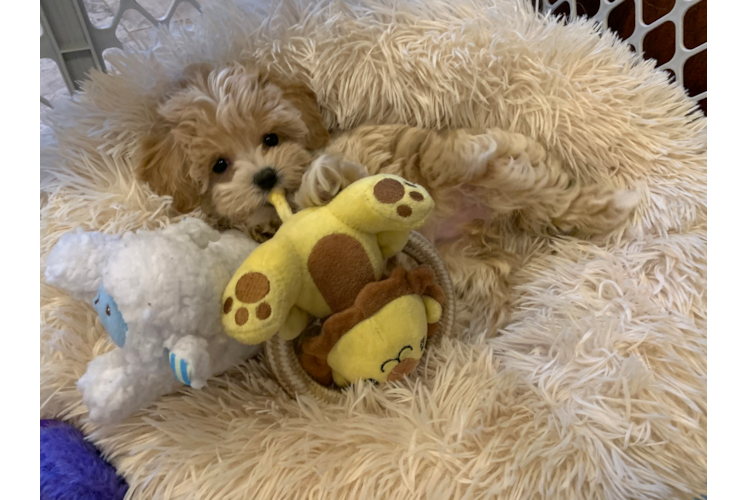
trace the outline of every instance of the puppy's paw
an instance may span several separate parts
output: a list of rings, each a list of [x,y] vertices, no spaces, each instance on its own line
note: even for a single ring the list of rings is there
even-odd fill
[[[503,156],[495,158],[490,161],[488,166],[490,175],[489,180],[494,183],[500,183],[505,190],[508,189],[515,193],[522,192],[532,192],[543,180],[543,178],[546,174],[546,170],[542,164],[539,168],[534,168],[526,154],[520,153],[516,157],[508,156]]]
[[[302,177],[301,185],[295,196],[295,202],[301,209],[306,208],[325,205],[331,201],[337,194],[351,184],[369,175],[366,170],[361,164],[345,161],[334,155],[323,155],[312,162],[309,168]]]
[[[568,210],[560,217],[554,220],[555,226],[562,230],[581,235],[594,235],[607,233],[623,225],[639,202],[639,195],[634,191],[609,188],[598,186],[589,186],[582,189],[579,195],[571,204]]]

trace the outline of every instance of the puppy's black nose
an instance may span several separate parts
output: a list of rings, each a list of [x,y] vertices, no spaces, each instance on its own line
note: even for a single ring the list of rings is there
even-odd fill
[[[253,183],[260,188],[266,191],[270,190],[277,184],[278,178],[276,171],[273,167],[265,167],[254,175],[253,179]]]

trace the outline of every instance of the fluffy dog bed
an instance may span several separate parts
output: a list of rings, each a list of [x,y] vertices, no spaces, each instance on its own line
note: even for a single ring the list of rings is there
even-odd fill
[[[95,74],[76,102],[59,109],[49,118],[58,140],[42,157],[41,258],[65,231],[78,227],[114,232],[163,226],[180,218],[163,199],[134,182],[130,155],[144,119],[168,79],[187,63],[252,56],[286,74],[299,73],[316,91],[330,129],[345,129],[365,123],[406,123],[430,127],[499,126],[536,137],[564,158],[583,183],[592,179],[636,188],[643,199],[631,227],[607,239],[537,238],[507,233],[506,245],[524,264],[512,283],[516,292],[510,325],[498,335],[473,327],[457,332],[429,354],[415,378],[383,388],[357,387],[341,406],[322,406],[307,398],[288,398],[260,358],[211,381],[204,391],[184,390],[161,400],[116,427],[100,428],[86,422],[86,410],[74,385],[90,360],[111,347],[91,307],[41,284],[41,416],[77,422],[131,484],[130,498],[268,499],[273,498],[542,498],[565,499],[691,498],[706,489],[706,122],[682,90],[607,33],[601,36],[590,21],[565,24],[539,18],[515,0],[387,3],[364,0],[349,4],[323,1],[309,8],[288,0],[270,7],[217,6],[189,33],[162,35],[153,52],[113,58],[114,74]]]

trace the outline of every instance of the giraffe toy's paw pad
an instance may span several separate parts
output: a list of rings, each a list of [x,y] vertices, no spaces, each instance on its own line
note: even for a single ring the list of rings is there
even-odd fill
[[[238,341],[247,344],[258,344],[267,340],[280,330],[285,320],[291,305],[281,292],[282,288],[279,278],[273,279],[274,273],[270,267],[262,272],[251,266],[237,272],[225,290],[222,305],[222,322],[227,333]]]
[[[365,187],[365,196],[371,207],[379,216],[397,223],[402,226],[413,229],[421,226],[433,210],[434,202],[428,192],[421,186],[405,181],[399,177],[387,175],[379,175],[366,178],[357,182],[369,184]]]

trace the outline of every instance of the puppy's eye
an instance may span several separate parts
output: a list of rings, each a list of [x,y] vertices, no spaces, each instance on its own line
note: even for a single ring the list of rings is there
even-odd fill
[[[267,147],[272,147],[277,146],[279,142],[279,137],[275,134],[268,134],[263,137],[263,144]]]
[[[105,311],[107,316],[110,316],[111,315],[111,311],[109,305],[106,306],[106,311]]]
[[[220,174],[224,173],[227,169],[229,165],[227,160],[223,158],[219,158],[214,165],[212,169],[214,173]]]

